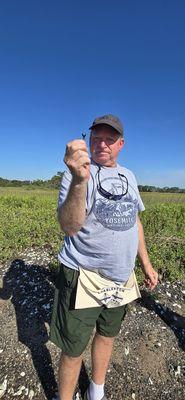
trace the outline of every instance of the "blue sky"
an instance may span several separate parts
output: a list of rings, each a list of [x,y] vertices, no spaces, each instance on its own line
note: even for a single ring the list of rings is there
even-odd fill
[[[1,2],[0,13],[0,177],[12,179],[47,179],[65,168],[63,161],[66,142],[81,136],[81,132],[86,131],[95,117],[107,113],[117,114],[123,122],[125,129],[125,146],[118,161],[135,172],[139,184],[185,187],[185,23],[185,0],[163,0],[149,1],[127,0],[61,1],[35,0],[29,1],[9,0]]]

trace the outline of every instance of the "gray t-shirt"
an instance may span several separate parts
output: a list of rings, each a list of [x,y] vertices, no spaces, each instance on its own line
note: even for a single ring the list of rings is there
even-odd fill
[[[76,269],[82,267],[91,270],[98,270],[101,275],[116,281],[126,281],[129,277],[134,268],[138,247],[138,228],[136,220],[138,211],[142,211],[145,209],[139,193],[135,176],[130,170],[117,164],[117,167],[109,167],[101,166],[100,172],[97,164],[91,161],[91,176],[88,182],[86,201],[86,211],[87,215],[83,227],[73,237],[65,236],[64,244],[59,254],[59,261],[71,268]],[[65,200],[71,183],[72,176],[69,170],[64,173],[59,194],[58,206],[60,207]],[[113,200],[105,198],[97,189],[98,181],[98,170],[99,172],[99,179],[102,188],[114,195],[118,195],[126,192],[128,181],[128,192],[118,200]],[[125,177],[118,175],[119,173]]]

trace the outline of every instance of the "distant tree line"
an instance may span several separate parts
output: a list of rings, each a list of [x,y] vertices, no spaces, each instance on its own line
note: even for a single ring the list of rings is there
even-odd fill
[[[60,183],[63,175],[63,172],[56,172],[58,173],[51,178],[52,179],[47,180],[43,180],[39,179],[35,180],[13,180],[5,179],[0,177],[0,187],[24,187],[26,186],[32,188],[32,187],[45,188],[54,188],[58,189],[60,187]]]
[[[139,191],[142,192],[160,192],[169,193],[167,192],[174,193],[185,193],[185,189],[180,188],[176,187],[167,187],[167,186],[162,188],[160,187],[145,185],[138,185]]]
[[[31,181],[32,180],[13,180],[5,179],[0,177],[0,187],[21,187],[26,186],[32,188],[32,187],[47,188],[54,188],[58,189],[60,187],[60,183],[63,175],[63,172],[58,171],[56,175],[55,175],[49,180],[41,180],[39,179]],[[174,193],[185,193],[185,189],[180,188],[176,187],[167,187],[167,186],[162,188],[154,186],[146,185],[138,185],[139,191],[142,192],[162,192],[169,193],[167,192]]]

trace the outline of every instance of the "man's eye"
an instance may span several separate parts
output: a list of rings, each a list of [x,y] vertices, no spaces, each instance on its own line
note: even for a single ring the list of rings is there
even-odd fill
[[[104,141],[108,144],[112,144],[116,141],[115,140],[114,138],[108,138],[103,140],[103,139],[96,137],[94,137],[93,140],[94,143],[102,143],[100,142]]]

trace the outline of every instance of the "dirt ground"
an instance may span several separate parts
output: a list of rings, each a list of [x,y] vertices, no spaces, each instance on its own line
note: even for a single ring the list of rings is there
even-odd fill
[[[0,312],[1,316],[0,343],[1,368],[0,375],[0,398],[7,400],[19,398],[24,399],[53,400],[57,391],[57,373],[60,351],[48,339],[49,327],[54,291],[55,274],[50,271],[51,255],[45,250],[31,249],[12,262],[0,266]],[[182,282],[171,283],[162,282],[153,293],[141,288],[142,298],[129,305],[127,314],[115,343],[114,351],[107,376],[106,385],[106,394],[108,399],[119,400],[127,400],[131,399],[140,400],[144,399],[181,400],[185,400],[185,332],[184,301],[185,289]],[[77,389],[77,398],[80,400],[91,376],[90,353],[90,342],[84,356],[84,360]]]

